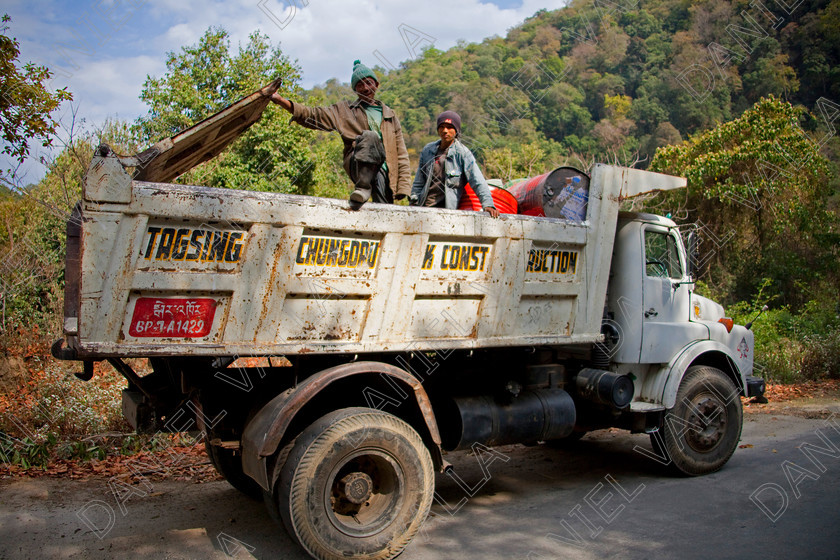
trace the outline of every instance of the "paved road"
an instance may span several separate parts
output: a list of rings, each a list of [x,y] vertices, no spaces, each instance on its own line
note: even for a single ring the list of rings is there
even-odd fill
[[[834,402],[810,411],[797,410],[798,415],[747,414],[740,448],[722,471],[700,478],[678,478],[665,474],[661,465],[633,448],[651,449],[647,438],[610,430],[589,434],[573,449],[509,446],[479,456],[464,454],[449,455],[461,479],[438,475],[438,498],[421,533],[402,555],[400,560],[478,559],[713,558],[840,558],[840,403]],[[127,494],[124,516],[105,480],[74,482],[51,479],[0,481],[0,559],[32,558],[243,558],[303,560],[307,558],[266,515],[262,504],[250,500],[223,483],[162,482],[134,489],[145,496]],[[817,410],[838,412],[826,425],[826,414],[816,414]],[[84,512],[87,524],[77,515]]]

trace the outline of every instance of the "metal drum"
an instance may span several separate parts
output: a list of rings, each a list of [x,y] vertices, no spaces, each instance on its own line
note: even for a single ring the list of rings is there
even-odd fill
[[[495,208],[502,214],[514,214],[518,213],[516,199],[507,190],[500,188],[490,186],[491,194]],[[470,210],[481,211],[482,207],[479,199],[468,182],[465,187],[465,191],[459,203],[458,209],[463,210]]]
[[[566,219],[581,222],[585,220],[588,200],[589,184],[589,176],[574,167],[561,167],[554,170],[535,177],[511,182],[507,190],[516,198],[520,214]]]

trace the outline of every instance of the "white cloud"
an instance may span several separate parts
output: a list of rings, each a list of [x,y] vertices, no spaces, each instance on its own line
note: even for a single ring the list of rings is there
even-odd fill
[[[163,37],[166,43],[174,45],[184,45],[193,44],[195,41],[195,34],[192,28],[192,26],[186,23],[180,23],[169,27]]]
[[[143,55],[133,57],[115,58],[93,62],[82,67],[73,77],[74,105],[79,106],[79,112],[92,122],[100,123],[109,117],[115,117],[130,121],[145,113],[147,108],[139,98],[140,91],[147,75],[160,75],[166,70],[162,60],[155,57]]]
[[[232,45],[247,42],[250,34],[257,30],[268,35],[273,43],[280,43],[284,54],[299,62],[303,70],[303,87],[311,87],[333,77],[348,81],[354,59],[359,58],[369,65],[386,65],[373,54],[375,50],[393,66],[413,57],[421,48],[433,41],[435,47],[444,50],[456,44],[460,38],[472,43],[494,35],[502,35],[541,8],[560,8],[567,3],[563,0],[526,0],[517,9],[502,9],[493,4],[476,0],[461,0],[457,3],[444,0],[398,0],[382,1],[360,0],[350,5],[346,0],[242,0],[231,2],[152,0],[153,12],[170,23],[168,29],[152,40],[164,51],[178,50],[182,46],[195,43],[210,26],[222,26],[230,33]],[[415,29],[420,35],[411,35]]]

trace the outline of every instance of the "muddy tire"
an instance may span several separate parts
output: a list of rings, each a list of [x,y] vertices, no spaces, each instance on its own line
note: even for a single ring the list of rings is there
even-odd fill
[[[740,394],[731,379],[718,369],[706,366],[694,366],[687,371],[678,389],[675,406],[668,413],[659,432],[659,438],[651,433],[651,441],[655,451],[670,461],[668,466],[680,473],[693,476],[707,474],[719,470],[734,453],[740,438],[743,417]]]
[[[406,423],[392,415],[368,408],[348,408],[332,412],[312,424],[299,435],[279,474],[278,487],[275,492],[279,513],[288,532],[310,555],[321,560],[354,558],[359,559],[390,559],[398,555],[418,531],[430,510],[434,489],[434,468],[428,451],[416,431]]]
[[[233,487],[252,498],[257,499],[261,499],[263,491],[259,484],[244,473],[242,467],[241,454],[237,454],[232,450],[216,446],[210,444],[207,437],[205,437],[205,449],[211,463],[219,474]]]
[[[278,480],[283,467],[297,440],[292,440],[283,447],[277,454],[272,479],[270,482],[270,491],[263,490],[262,493],[264,504],[272,520],[279,525],[284,525],[278,507],[278,499],[279,487]]]

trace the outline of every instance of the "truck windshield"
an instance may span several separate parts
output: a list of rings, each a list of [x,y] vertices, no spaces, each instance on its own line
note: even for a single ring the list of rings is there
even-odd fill
[[[645,246],[646,272],[647,276],[658,277],[668,277],[678,279],[682,277],[679,254],[676,242],[673,236],[666,232],[661,232],[653,230],[645,230]]]

